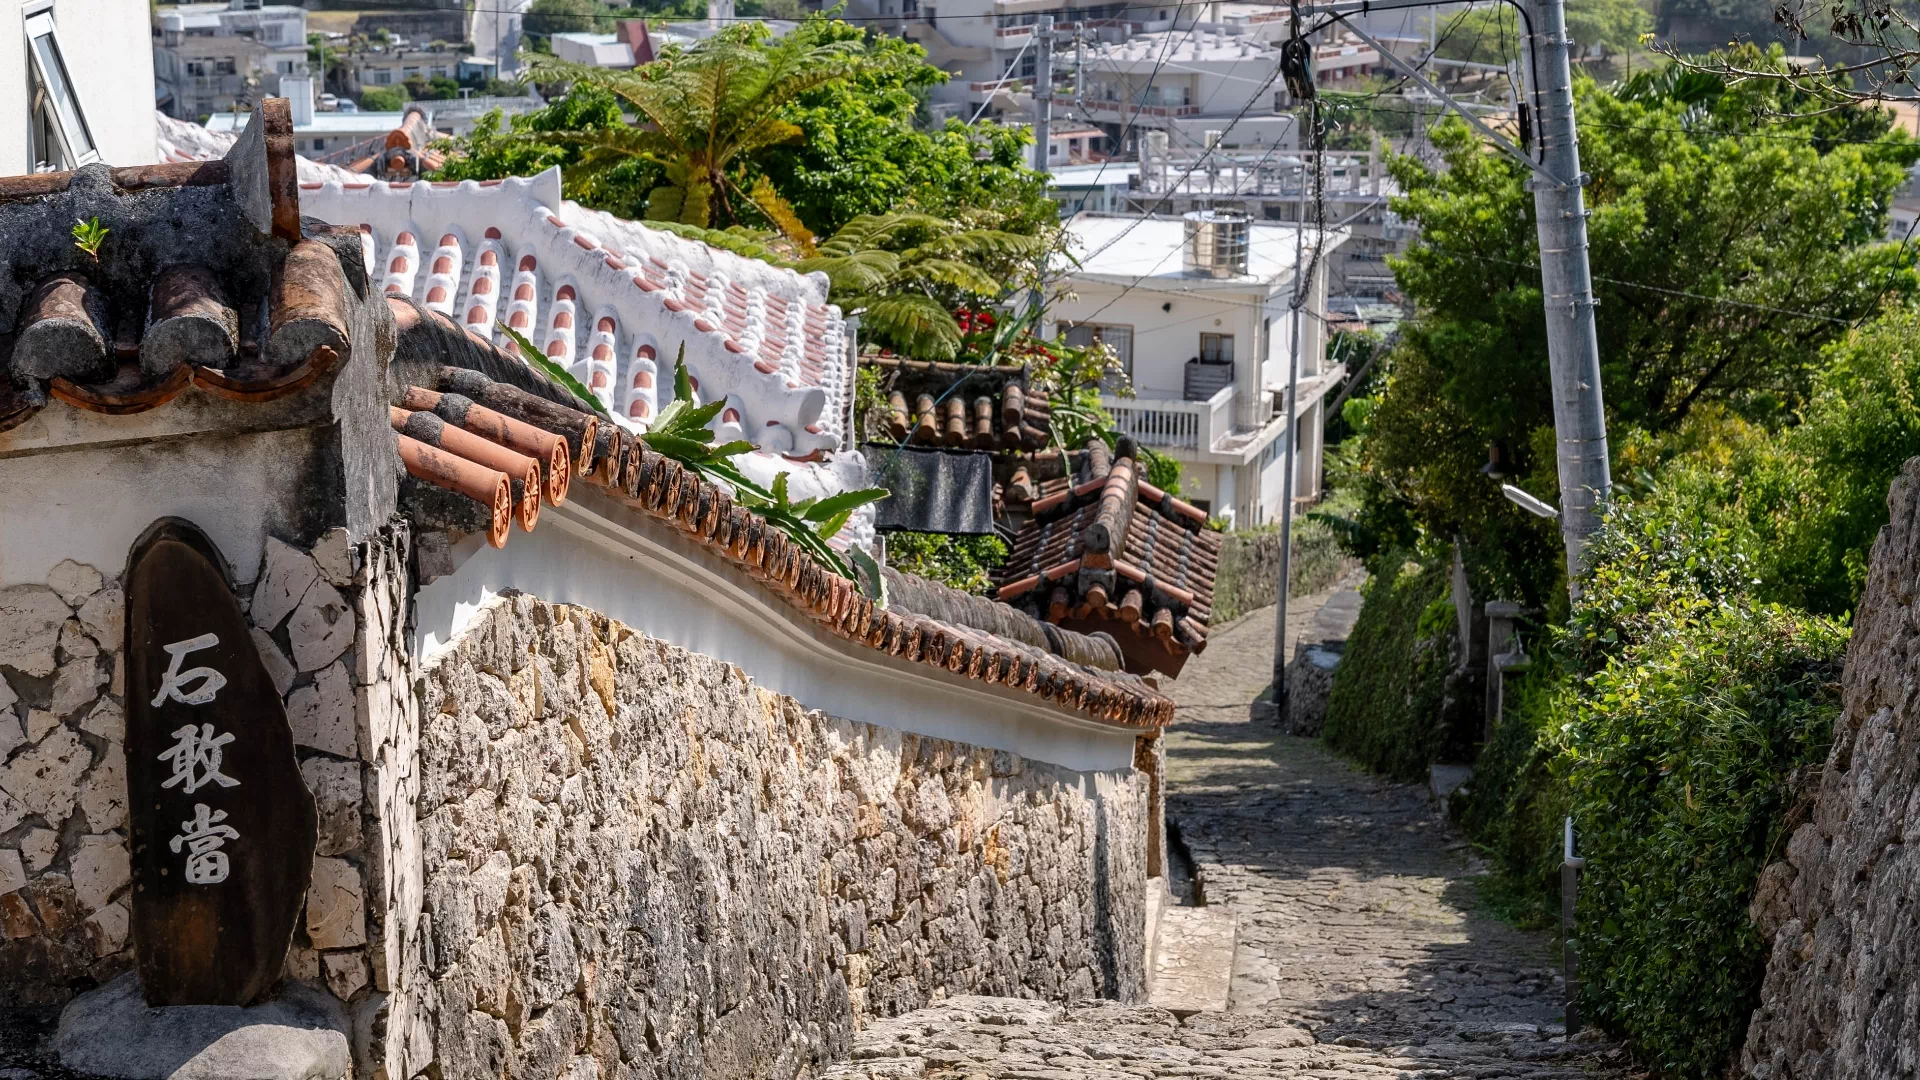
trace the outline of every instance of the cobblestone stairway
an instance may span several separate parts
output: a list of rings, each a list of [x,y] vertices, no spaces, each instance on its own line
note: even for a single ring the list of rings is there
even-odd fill
[[[1182,714],[1169,740],[1170,818],[1192,860],[1201,900],[1232,912],[1238,932],[1228,1009],[1179,1017],[1166,1009],[1101,1002],[1065,1006],[994,998],[961,998],[869,1026],[857,1039],[853,1058],[827,1075],[833,1080],[927,1077],[942,1080],[1110,1080],[1183,1077],[1454,1077],[1543,1079],[1620,1074],[1617,1051],[1603,1043],[1564,1039],[1556,957],[1548,939],[1516,930],[1477,910],[1466,844],[1453,834],[1421,788],[1389,783],[1358,771],[1311,741],[1276,735],[1248,721],[1248,708],[1270,672],[1273,624],[1270,608],[1215,632],[1208,649],[1172,687]],[[1299,604],[1288,633],[1290,641],[1305,627],[1328,593]]]

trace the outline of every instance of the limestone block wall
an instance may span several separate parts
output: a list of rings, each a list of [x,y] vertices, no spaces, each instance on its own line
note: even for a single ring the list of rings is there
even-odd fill
[[[54,1005],[130,967],[124,737],[124,595],[113,573],[67,560],[54,568],[47,581],[0,588],[0,1005]],[[385,888],[388,842],[377,798],[388,725],[369,722],[396,712],[371,705],[408,692],[406,678],[395,676],[389,637],[404,649],[404,627],[382,613],[399,610],[405,599],[406,532],[398,525],[378,540],[351,546],[344,529],[331,530],[310,550],[267,538],[257,580],[241,589],[256,647],[285,702],[304,778],[317,799],[319,833],[312,889],[289,951],[286,974],[330,989],[342,1001],[364,1002],[385,985],[385,955],[367,944],[385,941],[383,914],[402,908],[374,889]]]
[[[1914,583],[1920,572],[1920,457],[1907,462],[1887,497],[1891,519],[1876,539],[1845,665],[1842,713],[1835,723],[1830,757],[1789,814],[1794,829],[1779,860],[1762,871],[1750,912],[1770,954],[1761,994],[1735,1074],[1763,1080],[1862,1080],[1915,1075],[1920,1029],[1915,987],[1920,984],[1920,914],[1914,905],[1915,883],[1920,877],[1920,850],[1912,841],[1920,827],[1920,705],[1913,693],[1913,659],[1920,646]]]
[[[1141,994],[1150,785],[1144,772],[1072,773],[1016,756],[839,720],[752,685],[733,667],[647,637],[591,612],[515,594],[498,599],[420,673],[419,815],[425,879],[417,941],[388,1014],[416,1027],[387,1045],[412,1044],[398,1070],[408,1074],[431,1058],[442,1077],[790,1077],[846,1051],[852,1029],[868,1017],[896,1015],[953,993],[1137,1000]]]

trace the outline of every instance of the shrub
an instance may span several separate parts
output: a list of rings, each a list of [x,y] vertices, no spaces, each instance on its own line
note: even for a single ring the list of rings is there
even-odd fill
[[[369,87],[362,90],[358,103],[363,111],[374,112],[395,112],[403,110],[409,100],[408,93],[404,86],[398,87]]]
[[[1454,669],[1458,639],[1454,610],[1449,599],[1448,562],[1436,557],[1419,560],[1397,551],[1375,561],[1357,622],[1333,678],[1323,736],[1329,744],[1367,767],[1401,780],[1423,779],[1447,737],[1444,715],[1447,677]]]
[[[1010,553],[1007,545],[996,536],[956,536],[930,533],[894,532],[886,536],[886,563],[901,571],[928,578],[961,590],[982,595],[992,595],[991,571],[1003,564]]]
[[[1847,635],[1838,623],[1775,606],[1739,604],[1722,608],[1614,661],[1592,679],[1581,697],[1563,760],[1581,855],[1586,859],[1578,931],[1582,958],[1583,1006],[1594,1019],[1627,1035],[1655,1066],[1676,1075],[1706,1077],[1724,1070],[1758,1002],[1766,952],[1746,914],[1760,870],[1779,850],[1792,773],[1824,758],[1838,704],[1837,681]]]
[[[1554,925],[1558,917],[1563,824],[1568,812],[1567,789],[1552,776],[1551,765],[1562,747],[1561,730],[1572,687],[1565,669],[1549,656],[1536,656],[1534,669],[1507,681],[1505,707],[1475,765],[1472,783],[1456,791],[1450,810],[1462,828],[1488,858],[1492,870],[1481,882],[1482,899],[1503,917],[1521,927],[1535,929]]]

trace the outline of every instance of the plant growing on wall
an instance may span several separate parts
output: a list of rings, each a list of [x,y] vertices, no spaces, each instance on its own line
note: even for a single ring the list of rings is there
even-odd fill
[[[708,426],[725,406],[724,400],[697,405],[685,363],[683,342],[676,357],[674,380],[675,397],[639,439],[650,449],[682,464],[709,480],[730,487],[736,501],[782,531],[828,569],[852,581],[884,605],[885,589],[876,560],[856,546],[843,555],[827,543],[846,525],[855,510],[889,496],[887,488],[866,488],[792,502],[788,496],[787,473],[778,473],[770,490],[749,479],[731,459],[755,449],[752,443],[742,439],[714,445],[715,434]],[[524,357],[573,395],[586,408],[600,416],[607,415],[590,391],[566,370],[546,358],[523,334],[501,322],[497,324]]]
[[[98,259],[100,250],[110,230],[102,226],[97,217],[84,220],[77,220],[71,231],[77,248],[96,260]]]

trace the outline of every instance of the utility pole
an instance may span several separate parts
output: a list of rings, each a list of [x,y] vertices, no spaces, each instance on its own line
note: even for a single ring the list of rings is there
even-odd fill
[[[1534,192],[1546,319],[1562,509],[1560,518],[1570,590],[1577,596],[1587,540],[1598,526],[1601,506],[1610,493],[1611,481],[1588,251],[1587,224],[1574,113],[1564,0],[1528,0],[1536,46],[1537,75],[1542,85],[1534,87],[1543,167],[1558,184],[1541,177],[1529,181]]]
[[[1034,170],[1044,173],[1048,172],[1050,164],[1049,143],[1052,106],[1052,80],[1054,16],[1044,14],[1038,16],[1033,43],[1036,50],[1036,75],[1034,89],[1034,115],[1033,120],[1034,148]]]
[[[1296,401],[1303,335],[1302,324],[1303,308],[1310,299],[1312,281],[1301,281],[1305,224],[1304,199],[1296,202],[1294,272],[1290,336],[1288,389],[1283,402],[1286,417],[1283,489],[1283,499],[1280,535],[1280,563],[1276,588],[1275,650],[1271,675],[1271,700],[1267,710],[1256,712],[1256,718],[1285,724],[1289,710],[1289,691],[1287,673],[1290,658],[1285,647],[1289,610],[1292,514],[1297,460]],[[1324,237],[1316,237],[1316,248],[1324,242]],[[1305,176],[1302,172],[1302,194],[1304,198]]]
[[[1529,23],[1527,35],[1539,84],[1527,88],[1534,104],[1541,158],[1537,160],[1513,144],[1346,17],[1359,12],[1433,6],[1438,0],[1335,0],[1299,6],[1300,14],[1333,15],[1440,104],[1453,109],[1500,150],[1519,161],[1536,175],[1527,183],[1535,198],[1562,505],[1561,522],[1570,590],[1577,596],[1587,540],[1596,529],[1611,483],[1582,187],[1587,181],[1579,166],[1564,0],[1522,0]]]

